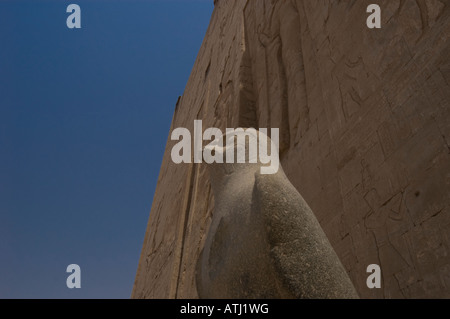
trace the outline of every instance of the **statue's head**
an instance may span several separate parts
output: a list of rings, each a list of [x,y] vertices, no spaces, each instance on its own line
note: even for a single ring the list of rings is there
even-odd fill
[[[244,129],[240,128],[236,129],[227,129],[226,133],[217,137],[209,144],[204,148],[203,157],[206,163],[210,165],[210,171],[213,179],[224,177],[221,175],[229,175],[237,173],[254,172],[259,169],[261,174],[273,174],[277,173],[279,169],[278,139],[278,130],[272,128],[272,139],[267,136],[266,129],[257,130],[253,128]]]

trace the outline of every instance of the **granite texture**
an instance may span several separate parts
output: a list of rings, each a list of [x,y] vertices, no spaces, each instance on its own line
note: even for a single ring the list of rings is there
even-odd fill
[[[201,298],[239,299],[246,298],[358,298],[357,294],[345,270],[310,208],[292,184],[288,180],[281,167],[271,174],[263,174],[260,168],[270,164],[262,164],[258,156],[253,163],[215,163],[208,165],[209,177],[215,202],[211,225],[197,267],[197,292]],[[236,142],[216,151],[222,158],[233,147],[232,154],[237,155],[239,146],[249,155],[249,143],[256,145],[262,133],[249,134],[248,144],[233,138],[235,134],[223,135]],[[271,143],[267,136],[262,141],[268,141],[266,145]],[[272,155],[278,156],[276,150]]]

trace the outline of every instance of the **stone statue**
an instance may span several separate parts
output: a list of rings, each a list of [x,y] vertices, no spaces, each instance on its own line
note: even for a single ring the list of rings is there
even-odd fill
[[[263,175],[260,170],[261,162],[252,164],[248,163],[237,163],[209,164],[210,179],[214,195],[215,207],[209,232],[197,264],[196,282],[199,298],[359,298],[345,270],[310,208],[302,197],[289,181],[280,167],[276,173]],[[270,142],[269,138],[261,132],[248,136],[249,142],[244,145],[234,142],[235,156],[240,147],[248,151],[248,144],[263,135]],[[217,147],[215,151],[225,154],[228,147]],[[226,134],[223,139],[237,138]],[[271,147],[271,151],[277,152],[277,148]]]

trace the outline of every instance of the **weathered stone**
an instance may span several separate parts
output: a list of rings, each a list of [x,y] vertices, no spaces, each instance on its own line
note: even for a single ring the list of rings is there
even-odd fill
[[[358,296],[345,270],[310,208],[285,175],[281,166],[275,174],[261,174],[260,168],[264,164],[256,163],[215,164],[209,165],[211,185],[213,189],[215,204],[211,225],[197,268],[197,290],[200,298],[357,298]],[[215,151],[223,156],[229,149],[224,147],[223,151]],[[257,136],[251,135],[249,141],[257,140]],[[237,153],[237,144],[233,152]]]
[[[368,29],[365,24],[369,1],[307,0],[237,0],[216,2],[210,25],[184,93],[175,109],[171,130],[181,126],[191,129],[194,119],[202,119],[205,127],[231,127],[280,128],[282,145],[281,163],[291,183],[311,206],[331,244],[347,270],[359,295],[364,298],[407,297],[450,297],[449,275],[450,165],[450,6],[446,0],[378,0],[382,13],[382,29]],[[173,164],[169,156],[174,142],[169,140],[161,169],[132,296],[143,298],[198,298],[195,267],[210,227],[215,204],[205,164]],[[381,289],[368,289],[366,267],[373,263],[379,264],[384,275]]]

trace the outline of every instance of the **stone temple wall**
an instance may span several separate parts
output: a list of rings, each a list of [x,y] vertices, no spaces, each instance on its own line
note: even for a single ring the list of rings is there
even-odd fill
[[[170,154],[176,141],[170,141],[170,133],[177,127],[193,128],[194,120],[203,119],[203,127],[233,127],[280,128],[281,163],[287,176],[311,207],[362,298],[405,298],[450,297],[450,1],[443,0],[216,0],[211,22],[183,95],[177,102],[150,215],[132,295],[133,298],[196,298],[195,266],[210,224],[214,201],[205,164],[173,164]],[[382,10],[382,29],[368,29],[366,7],[372,3],[378,3]],[[369,289],[366,285],[368,264],[380,264],[382,272],[382,289]]]

